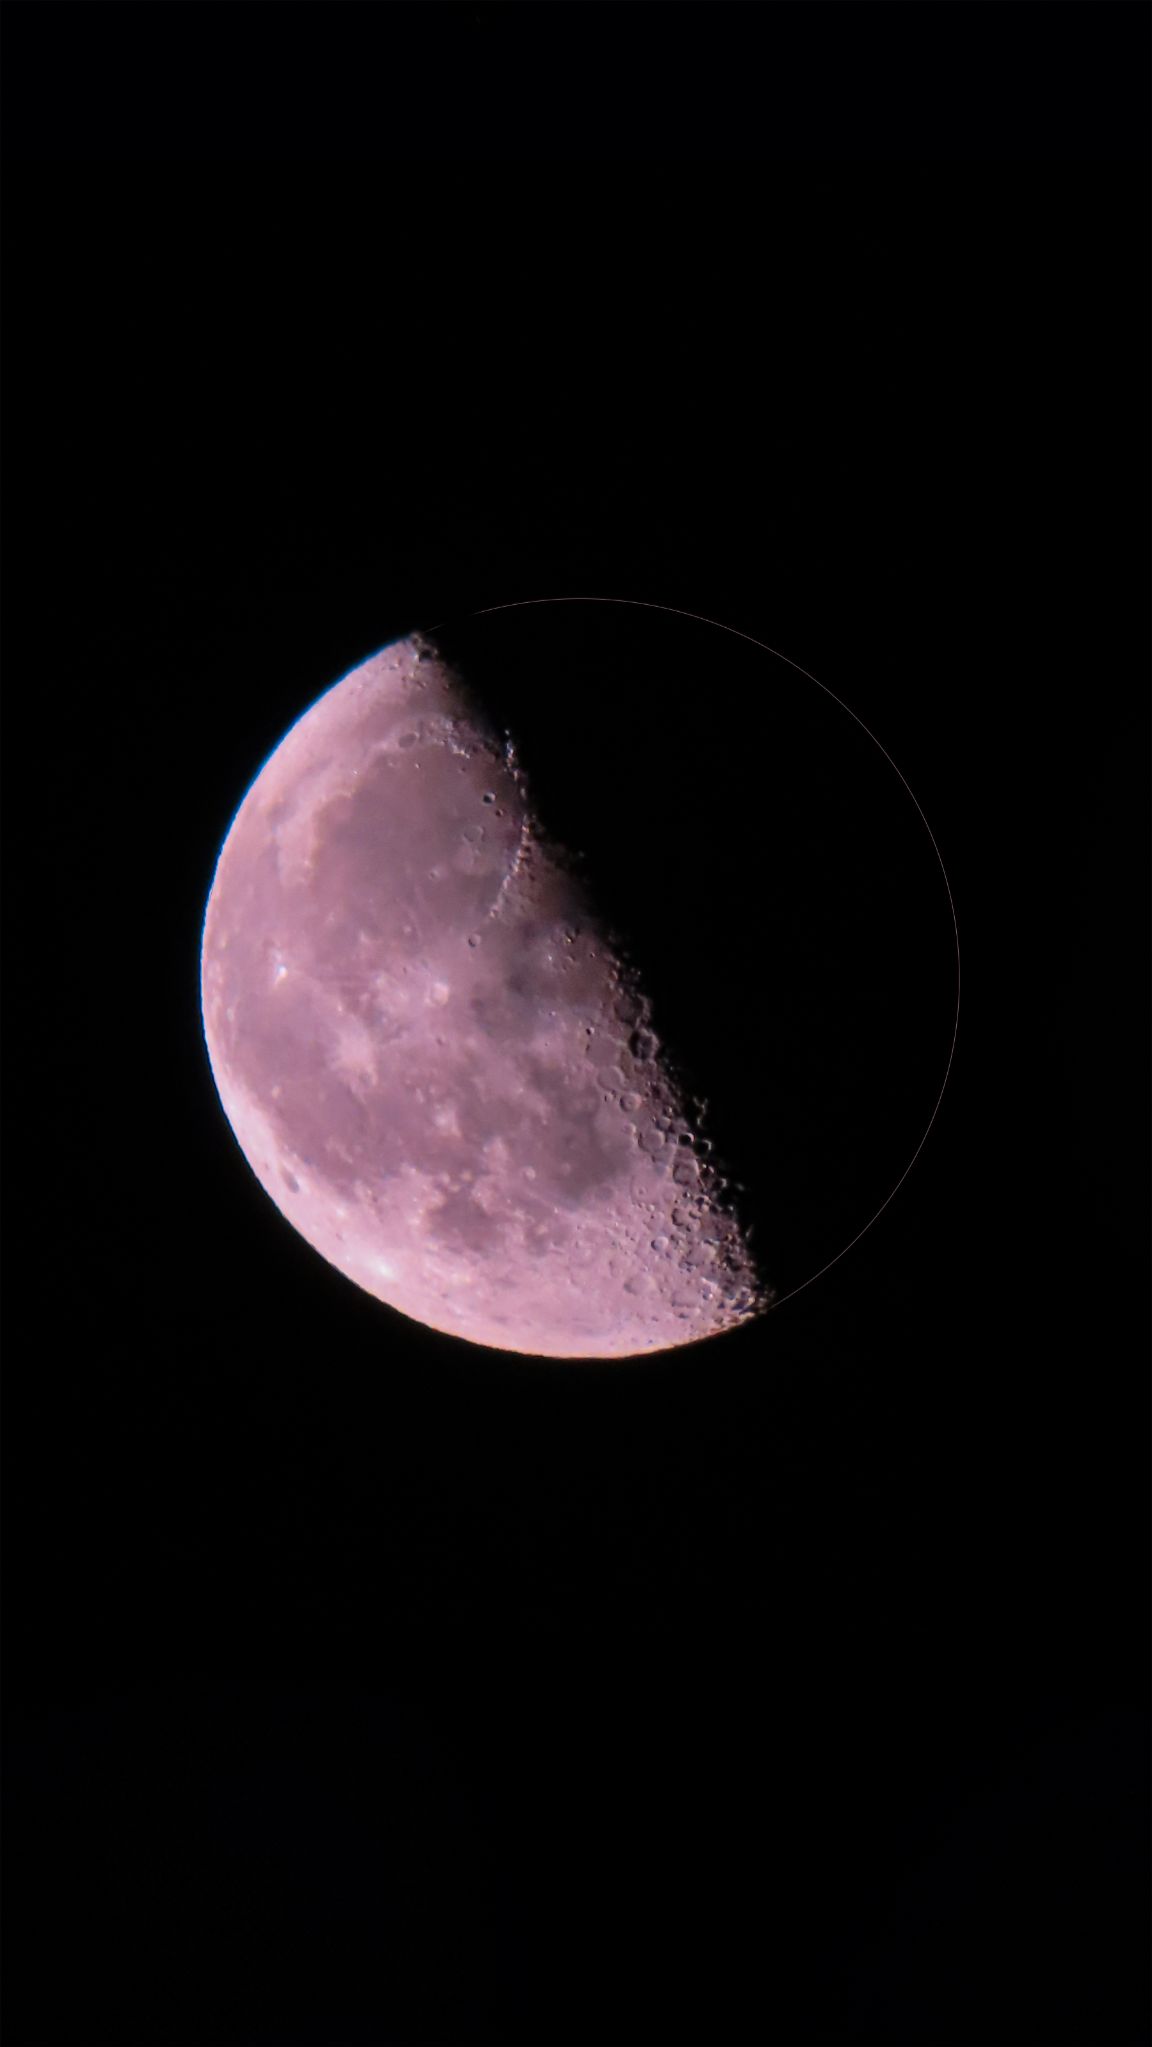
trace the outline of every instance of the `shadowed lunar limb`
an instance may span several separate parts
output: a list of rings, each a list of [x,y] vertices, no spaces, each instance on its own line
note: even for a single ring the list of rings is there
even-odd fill
[[[283,1215],[327,1260],[372,1295],[435,1329],[503,1350],[558,1357],[623,1357],[690,1343],[748,1320],[770,1303],[717,1173],[704,1157],[654,1030],[643,990],[590,911],[561,853],[542,838],[513,749],[488,728],[430,639],[414,637],[385,648],[330,689],[290,730],[247,791],[221,852],[207,907],[201,965],[205,1040],[222,1105],[246,1158]]]

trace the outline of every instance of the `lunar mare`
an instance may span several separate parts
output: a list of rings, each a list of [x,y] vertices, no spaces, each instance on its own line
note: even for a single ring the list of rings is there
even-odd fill
[[[693,1342],[750,1319],[771,1299],[664,1060],[642,988],[590,913],[566,861],[542,836],[514,750],[487,728],[431,641],[415,636],[383,649],[324,694],[289,731],[248,789],[221,851],[207,907],[201,961],[202,1016],[211,1067],[224,1110],[248,1162],[283,1215],[320,1254],[363,1289],[420,1322],[475,1343],[544,1357],[622,1357]]]

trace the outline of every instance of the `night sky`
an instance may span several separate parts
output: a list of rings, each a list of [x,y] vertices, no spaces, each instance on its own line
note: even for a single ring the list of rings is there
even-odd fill
[[[527,5],[7,8],[5,2030],[9,2047],[823,2047],[826,2042],[1135,2046],[1147,2037],[1148,17],[1143,8]],[[479,683],[515,730],[546,816],[579,849],[600,901],[628,934],[672,1043],[708,1098],[782,1300],[757,1324],[712,1343],[614,1365],[544,1362],[480,1350],[405,1321],[330,1269],[275,1212],[238,1151],[214,1093],[198,1016],[200,929],[219,845],[270,750],[323,689],[378,647],[412,631],[540,597],[631,599],[584,640],[494,641]]]

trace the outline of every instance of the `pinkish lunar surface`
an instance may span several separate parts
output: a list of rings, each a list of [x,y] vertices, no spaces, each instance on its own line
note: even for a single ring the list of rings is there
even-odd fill
[[[286,1219],[330,1263],[381,1301],[435,1329],[502,1350],[561,1357],[623,1357],[693,1342],[750,1319],[770,1300],[662,1060],[645,998],[587,910],[573,876],[540,836],[512,750],[487,730],[429,640],[413,637],[386,648],[338,682],[293,726],[251,785],[226,837],[208,902],[201,965],[204,1032],[221,1103],[248,1162]]]

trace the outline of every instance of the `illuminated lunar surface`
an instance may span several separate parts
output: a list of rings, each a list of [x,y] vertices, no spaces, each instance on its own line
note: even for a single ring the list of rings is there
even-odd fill
[[[206,912],[201,967],[203,1027],[220,1101],[248,1162],[283,1215],[321,1255],[362,1288],[418,1322],[479,1344],[540,1356],[621,1358],[694,1342],[750,1319],[771,1299],[662,1056],[643,991],[588,911],[568,864],[544,842],[512,746],[487,729],[431,642],[414,637],[385,648],[324,694],[284,737],[243,799],[219,858]]]

